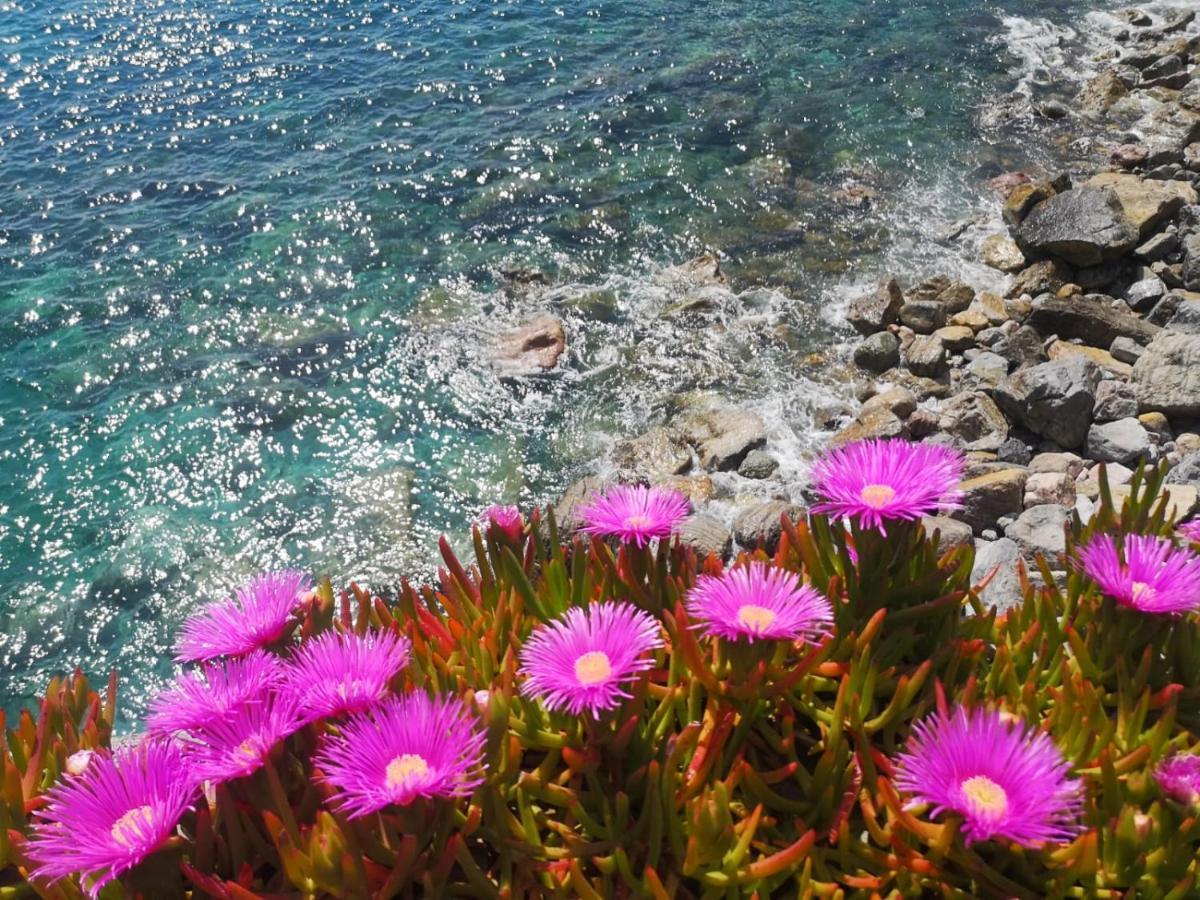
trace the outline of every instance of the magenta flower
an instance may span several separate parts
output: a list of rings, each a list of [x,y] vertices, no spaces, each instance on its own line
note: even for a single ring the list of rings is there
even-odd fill
[[[480,522],[486,531],[495,528],[511,540],[520,540],[524,527],[524,521],[518,507],[512,505],[506,506],[494,505],[486,509],[481,517]]]
[[[180,661],[203,661],[225,656],[240,656],[273,643],[283,636],[293,621],[293,613],[302,594],[311,589],[311,582],[302,572],[289,570],[261,575],[236,592],[235,598],[211,604],[203,608],[185,623],[177,644],[176,659]]]
[[[421,691],[397,697],[390,697],[371,711],[353,716],[342,726],[340,736],[326,739],[314,760],[323,780],[338,791],[333,804],[352,819],[368,815],[392,805],[408,805],[419,797],[460,797],[469,795],[483,780],[481,772],[486,735],[477,718],[454,696],[434,700]]]
[[[1193,754],[1178,754],[1163,761],[1158,768],[1155,775],[1161,789],[1165,795],[1180,803],[1191,806],[1200,806],[1200,756]]]
[[[608,602],[569,610],[560,618],[536,631],[526,642],[521,655],[521,669],[528,676],[521,691],[529,696],[540,698],[547,708],[577,715],[587,709],[598,718],[600,710],[615,708],[621,699],[630,697],[621,686],[653,666],[653,660],[645,657],[645,653],[663,646],[659,624],[652,616],[629,603]]]
[[[581,531],[601,537],[617,537],[623,542],[644,546],[653,538],[669,538],[677,525],[688,515],[689,505],[685,497],[678,492],[655,487],[635,486],[617,486],[609,489],[603,494],[593,495],[591,501],[578,509],[577,514],[583,523]]]
[[[812,507],[812,512],[856,520],[861,528],[875,528],[886,535],[885,522],[889,520],[918,520],[923,516],[957,506],[960,498],[955,489],[961,478],[965,460],[959,452],[942,446],[893,440],[863,440],[828,452],[812,466],[813,486],[823,499]]]
[[[185,738],[185,749],[188,765],[196,780],[210,782],[216,785],[249,775],[261,768],[275,746],[303,726],[304,722],[294,696],[267,688],[257,697],[232,710],[225,716],[188,732]]]
[[[931,803],[933,817],[949,811],[962,817],[966,844],[1001,837],[1026,847],[1072,839],[1081,829],[1077,822],[1083,803],[1083,783],[1067,777],[1069,766],[1049,736],[998,712],[960,707],[951,715],[936,714],[915,725],[904,753],[897,759],[896,788],[913,796],[913,803]]]
[[[1161,537],[1131,534],[1124,536],[1121,553],[1112,535],[1097,535],[1080,553],[1080,561],[1084,572],[1098,584],[1102,591],[1124,606],[1149,614],[1164,615],[1181,615],[1200,609],[1200,558],[1188,550],[1178,548],[1171,540]]]
[[[1178,527],[1179,533],[1187,540],[1192,543],[1200,543],[1200,518],[1189,522],[1184,523]]]
[[[151,740],[107,754],[94,754],[82,774],[65,778],[47,793],[48,804],[40,811],[28,847],[29,858],[36,864],[31,877],[53,881],[75,874],[89,896],[96,898],[104,886],[154,853],[172,834],[181,816],[192,804],[197,785],[188,775],[179,747],[165,741]]]
[[[688,597],[688,612],[709,633],[728,640],[802,640],[818,642],[831,632],[833,612],[829,601],[814,588],[802,585],[797,575],[761,562],[752,562],[747,566],[731,569],[719,576],[701,575]]]
[[[305,723],[330,716],[363,711],[383,698],[393,677],[408,663],[411,645],[407,638],[391,632],[370,632],[361,637],[354,633],[329,631],[301,645],[286,673],[286,690],[294,696]]]
[[[280,682],[283,674],[283,665],[277,656],[256,649],[242,658],[202,665],[201,671],[181,674],[172,686],[160,692],[151,703],[147,724],[149,733],[166,735],[208,725],[246,703],[262,697],[264,691]]]

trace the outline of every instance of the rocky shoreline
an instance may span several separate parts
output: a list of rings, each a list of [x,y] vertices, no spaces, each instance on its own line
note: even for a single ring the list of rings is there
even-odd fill
[[[859,336],[851,357],[862,378],[856,411],[831,410],[825,422],[832,445],[867,438],[902,438],[951,444],[969,456],[961,509],[927,522],[948,546],[974,541],[977,581],[996,570],[983,598],[1003,609],[1018,598],[1018,561],[1040,554],[1061,568],[1064,523],[1073,510],[1086,521],[1094,511],[1102,462],[1118,498],[1139,461],[1171,463],[1167,489],[1179,520],[1200,511],[1200,33],[1194,9],[1151,15],[1132,8],[1121,13],[1130,26],[1114,36],[1120,47],[1071,102],[1043,101],[1037,111],[1045,118],[1067,118],[1107,155],[1108,163],[1060,173],[1008,172],[989,181],[1009,233],[992,235],[981,244],[982,262],[1005,276],[1006,290],[991,292],[938,273],[906,287],[890,277],[850,303],[844,317]],[[681,537],[700,552],[728,557],[736,548],[773,547],[779,536],[779,517],[804,514],[793,485],[777,484],[779,462],[767,452],[767,426],[757,413],[707,398],[664,424],[613,446],[604,475],[589,476],[572,485],[555,506],[558,521],[571,530],[577,506],[607,481],[641,481],[674,487],[689,497],[694,508]],[[662,273],[679,290],[679,311],[711,307],[733,297],[714,255]],[[738,489],[752,480],[767,485],[767,495]]]

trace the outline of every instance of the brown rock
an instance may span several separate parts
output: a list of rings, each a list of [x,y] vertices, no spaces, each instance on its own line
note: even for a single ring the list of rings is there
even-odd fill
[[[1102,368],[1123,379],[1128,379],[1132,374],[1132,366],[1115,359],[1108,351],[1085,345],[1079,345],[1057,340],[1052,343],[1047,351],[1048,358],[1052,360],[1078,356],[1089,358]]]
[[[540,316],[521,326],[499,335],[493,353],[493,358],[504,374],[513,376],[538,374],[553,368],[566,348],[566,336],[561,321],[553,316]]]
[[[1044,293],[1055,293],[1065,284],[1069,283],[1074,276],[1074,270],[1063,261],[1055,259],[1034,262],[1018,274],[1008,292],[1007,297],[1016,298],[1025,294],[1036,297]]]
[[[1023,509],[1024,488],[1028,474],[1025,469],[1011,468],[979,476],[963,482],[958,489],[962,495],[962,507],[952,513],[952,517],[969,525],[976,534],[988,528],[993,528],[1001,517],[1018,515]]]
[[[1139,229],[1140,237],[1145,238],[1161,223],[1175,214],[1182,206],[1195,204],[1198,198],[1196,190],[1184,181],[1164,180],[1145,180],[1136,175],[1123,173],[1100,173],[1086,182],[1086,186],[1111,189],[1117,196],[1127,219]]]

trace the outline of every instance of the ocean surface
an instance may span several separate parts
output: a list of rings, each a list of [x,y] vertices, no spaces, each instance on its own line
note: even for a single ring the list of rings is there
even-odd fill
[[[994,131],[981,124],[996,95],[1042,93],[1060,65],[1083,71],[1081,16],[1098,4],[1066,0],[650,0],[479,0],[275,2],[248,0],[0,0],[0,697],[7,712],[31,701],[52,673],[79,665],[99,679],[118,665],[128,717],[172,673],[171,642],[184,616],[258,570],[287,565],[382,586],[429,573],[438,534],[458,537],[488,502],[544,503],[593,466],[613,439],[659,421],[699,391],[754,405],[766,415],[785,473],[798,472],[815,439],[812,410],[847,390],[826,358],[844,334],[836,324],[838,303],[884,270],[908,276],[969,265],[973,245],[937,240],[955,221],[989,208],[983,181],[1010,167],[1051,162],[1037,137],[1048,125],[1019,117]],[[671,316],[655,272],[716,247],[736,290],[769,287],[741,312],[697,324]],[[538,379],[501,379],[489,355],[497,334],[543,310],[564,318],[570,346],[556,373]],[[538,296],[506,289],[500,271],[536,267],[556,283],[590,286],[550,309]]]

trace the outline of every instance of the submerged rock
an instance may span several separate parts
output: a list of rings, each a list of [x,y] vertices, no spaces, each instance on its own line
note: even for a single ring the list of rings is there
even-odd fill
[[[536,375],[554,368],[566,347],[566,337],[561,320],[553,316],[546,315],[538,317],[519,327],[498,335],[492,356],[503,374],[511,376],[521,376]]]

